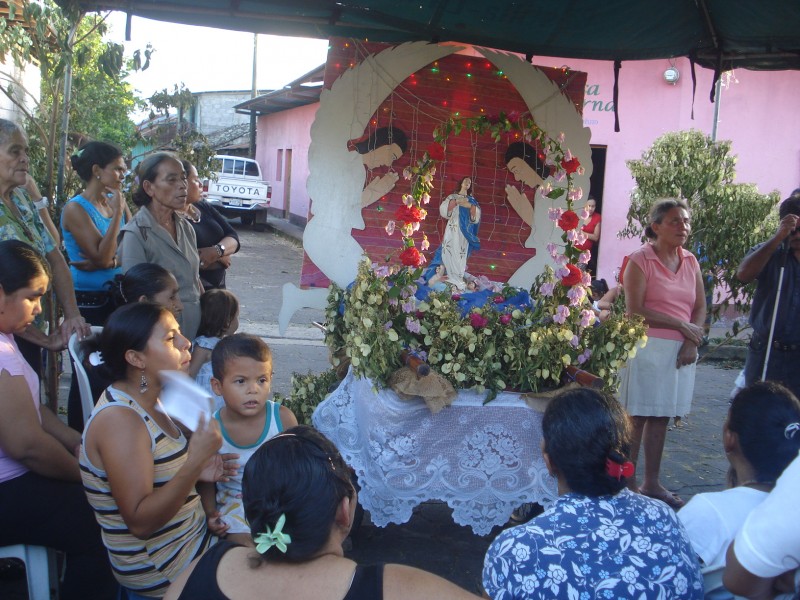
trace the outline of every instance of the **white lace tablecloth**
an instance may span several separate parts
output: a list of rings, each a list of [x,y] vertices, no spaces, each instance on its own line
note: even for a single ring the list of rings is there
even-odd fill
[[[332,440],[348,463],[354,468],[361,486],[359,500],[375,524],[382,527],[390,523],[406,523],[410,518],[414,507],[427,500],[444,500],[453,510],[454,522],[470,526],[477,535],[487,535],[494,526],[505,524],[516,507],[529,502],[547,504],[557,497],[556,481],[547,472],[540,449],[542,414],[528,407],[518,394],[504,393],[487,405],[483,405],[484,395],[462,390],[453,405],[433,415],[423,402],[402,400],[390,389],[376,390],[370,380],[354,378],[350,372],[336,390],[318,406],[312,417],[314,426]]]

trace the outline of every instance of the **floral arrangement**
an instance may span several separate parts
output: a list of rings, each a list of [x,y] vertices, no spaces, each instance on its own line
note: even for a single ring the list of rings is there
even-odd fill
[[[474,309],[462,318],[458,303],[461,296],[447,292],[431,292],[424,301],[414,297],[418,287],[403,270],[392,273],[384,267],[374,268],[368,260],[363,260],[351,290],[333,289],[329,295],[326,342],[334,355],[341,349],[348,358],[356,375],[371,378],[379,385],[385,386],[393,372],[402,366],[401,354],[405,349],[414,352],[457,388],[474,388],[488,391],[488,400],[504,389],[535,392],[560,386],[565,367],[576,366],[603,378],[609,391],[617,388],[617,372],[646,340],[646,327],[641,319],[616,312],[604,323],[597,323],[585,294],[570,292],[581,284],[566,286],[550,268],[532,286],[531,296],[536,299],[530,307],[494,309],[521,291],[506,285],[486,306]]]
[[[615,312],[607,321],[598,324],[587,295],[591,276],[580,267],[588,262],[591,255],[576,248],[587,240],[579,225],[588,214],[577,215],[572,205],[582,197],[582,190],[573,184],[574,175],[584,172],[579,162],[564,145],[564,134],[552,139],[530,119],[501,113],[499,117],[451,118],[434,130],[434,140],[417,164],[404,170],[404,178],[413,180],[410,192],[385,229],[390,236],[399,227],[404,242],[399,256],[402,267],[375,267],[366,259],[362,261],[355,281],[347,292],[333,285],[329,298],[326,341],[334,356],[346,354],[356,375],[370,378],[382,386],[401,364],[402,351],[415,352],[457,388],[474,388],[489,391],[488,400],[504,389],[535,392],[561,385],[566,367],[577,367],[603,378],[609,391],[617,389],[617,372],[646,340],[646,328],[642,319]],[[549,244],[547,249],[554,263],[535,280],[529,292],[531,301],[521,306],[508,301],[519,296],[520,290],[506,285],[487,303],[463,316],[459,306],[460,295],[443,290],[417,298],[428,241],[424,235],[419,252],[414,237],[426,215],[437,161],[444,160],[447,137],[466,131],[490,135],[496,142],[512,132],[538,148],[539,157],[551,171],[541,191],[543,196],[552,200],[562,199],[566,207],[551,207],[549,217],[562,231],[562,244]]]
[[[317,405],[325,399],[332,387],[340,382],[334,368],[318,374],[308,373],[304,375],[294,372],[291,378],[291,391],[289,396],[285,397],[277,393],[273,395],[273,400],[284,405],[294,413],[298,420],[299,424],[311,425],[311,416]]]

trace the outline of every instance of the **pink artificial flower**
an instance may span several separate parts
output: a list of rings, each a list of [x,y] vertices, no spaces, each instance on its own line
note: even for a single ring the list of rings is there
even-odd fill
[[[581,284],[584,286],[590,286],[591,284],[591,276],[589,272],[584,271],[582,277]]]
[[[427,193],[423,193],[421,197],[421,201],[422,203],[427,205],[430,201],[431,198],[429,194]]]
[[[591,258],[591,254],[589,251],[585,251],[580,254],[580,255],[578,259],[578,263],[583,264],[588,264]]]
[[[407,167],[403,169],[402,175],[404,179],[409,180],[411,179],[412,173],[409,167]]]
[[[388,321],[386,322],[385,322],[383,327],[385,331],[390,331],[388,330],[392,329],[393,324],[392,321]]]
[[[385,265],[378,267],[377,265],[373,265],[373,270],[376,276],[381,278],[385,278],[390,275],[390,271],[389,267]]]
[[[578,363],[581,364],[585,363],[590,358],[592,353],[590,348],[586,348],[583,353],[578,356],[577,359]]]
[[[421,243],[421,247],[422,251],[426,251],[429,249],[430,245],[429,241],[427,237],[428,236],[423,236],[423,239]]]
[[[420,333],[421,329],[421,326],[419,321],[409,316],[406,319],[405,325],[407,330],[412,333]]]
[[[546,247],[548,252],[553,260],[555,260],[557,256],[558,256],[560,252],[558,247],[555,243],[549,242]]]
[[[551,221],[556,222],[558,221],[563,213],[563,209],[558,207],[551,207],[548,211],[548,216]]]
[[[563,305],[559,305],[556,310],[556,314],[553,317],[553,321],[559,324],[563,324],[566,321],[570,314],[570,311],[568,307]]]
[[[402,201],[405,206],[409,207],[414,203],[414,199],[412,195],[408,194],[404,194],[402,197]]]
[[[550,297],[552,296],[555,288],[555,284],[551,282],[547,282],[542,284],[540,288],[540,292],[543,296]]]
[[[548,180],[544,185],[540,187],[541,193],[543,196],[547,196],[548,194],[552,192],[553,188],[552,187],[552,183]]]
[[[586,221],[589,217],[588,209],[585,205],[584,207],[579,214],[580,219]]]
[[[451,297],[452,300],[457,302],[458,301],[461,299],[461,295],[459,294],[453,294]]]
[[[396,223],[394,220],[390,220],[385,227],[387,234],[391,236],[394,232],[396,227]]]
[[[572,202],[580,200],[583,196],[583,191],[581,187],[571,189],[568,193],[568,197]]]
[[[493,297],[493,302],[496,304],[500,304],[504,302],[505,302],[505,298],[501,295],[500,295]]]
[[[569,343],[573,348],[577,348],[580,344],[580,339],[577,335],[573,335],[573,336]]]
[[[581,317],[580,324],[581,327],[587,327],[595,322],[596,318],[595,313],[591,310],[585,309],[581,311],[580,316]]]
[[[568,290],[567,295],[570,301],[570,306],[580,306],[583,302],[587,294],[585,289],[581,286],[575,285]]]
[[[507,325],[512,319],[512,315],[508,313],[504,313],[506,314],[501,315],[499,319],[500,323],[504,324],[502,325]]]

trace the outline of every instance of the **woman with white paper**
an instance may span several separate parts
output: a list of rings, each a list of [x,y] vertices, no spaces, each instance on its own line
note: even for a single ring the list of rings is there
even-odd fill
[[[238,465],[226,463],[216,454],[222,440],[218,425],[203,418],[189,441],[161,407],[159,397],[162,389],[158,374],[162,370],[186,371],[190,361],[190,343],[181,333],[174,315],[164,307],[145,302],[126,305],[112,314],[98,339],[93,361],[100,364],[114,382],[100,398],[85,429],[80,457],[81,473],[87,496],[103,532],[103,537],[116,577],[131,599],[160,597],[174,578],[210,545],[213,535],[224,533],[224,527],[210,530],[194,485],[199,481],[214,481],[236,472]]]

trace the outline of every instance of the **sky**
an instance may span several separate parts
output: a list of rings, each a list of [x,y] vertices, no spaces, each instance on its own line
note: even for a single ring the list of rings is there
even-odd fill
[[[249,33],[176,24],[132,17],[131,42],[125,42],[125,13],[113,12],[109,19],[109,32],[106,37],[111,41],[125,44],[127,58],[137,49],[144,49],[149,42],[155,48],[148,70],[132,73],[128,78],[138,96],[145,98],[165,88],[172,91],[174,85],[182,83],[193,92],[229,90],[252,90],[253,33]],[[257,84],[259,90],[277,89],[325,62],[328,45],[327,40],[258,35]]]

